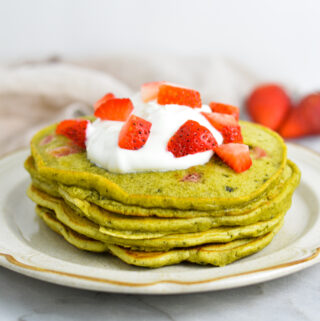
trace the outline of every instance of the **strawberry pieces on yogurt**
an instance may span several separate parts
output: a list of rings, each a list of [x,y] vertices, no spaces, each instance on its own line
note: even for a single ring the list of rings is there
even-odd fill
[[[149,137],[152,124],[148,121],[135,115],[131,115],[127,122],[123,126],[120,131],[119,136],[118,144],[120,148],[131,150],[137,150],[143,147],[147,141]]]
[[[56,132],[56,134],[65,136],[72,140],[75,144],[83,148],[85,148],[86,135],[86,131],[88,123],[88,120],[72,119],[70,120],[65,120],[61,122],[57,125]]]
[[[108,93],[105,95],[94,104],[94,109],[95,111],[106,102],[111,99],[112,99],[116,98],[114,94],[112,93]]]
[[[143,102],[148,102],[157,98],[159,90],[160,85],[166,83],[163,81],[160,81],[156,82],[152,82],[146,83],[141,86],[141,97]]]
[[[235,106],[225,104],[221,103],[214,102],[210,102],[209,105],[213,113],[214,112],[219,113],[232,115],[238,122],[239,119],[239,108]]]
[[[95,111],[94,115],[102,120],[122,121],[126,121],[129,117],[134,108],[132,103],[130,99],[128,98],[113,98],[115,99],[110,99],[101,104],[101,106]]]
[[[200,94],[198,91],[191,89],[166,83],[160,85],[159,90],[157,97],[158,104],[163,105],[172,104],[183,105],[188,106],[194,108],[200,107],[202,106]]]
[[[250,168],[252,164],[252,160],[250,156],[249,148],[246,144],[230,143],[228,144],[223,144],[216,147],[214,151],[221,159],[224,162],[235,171],[238,173],[244,172]]]
[[[153,82],[147,83],[141,86],[141,97],[144,102],[148,102],[152,100],[156,99],[159,105],[165,105],[172,104],[188,106],[193,108],[202,106],[200,94],[198,91],[162,81],[157,82]]]
[[[176,157],[182,157],[190,154],[194,154],[199,152],[203,152],[209,150],[213,150],[217,143],[211,132],[205,127],[201,125],[197,122],[192,120],[188,120],[188,121],[184,123],[170,139],[167,145],[167,150],[172,153]]]
[[[202,115],[206,117],[207,119],[211,124],[213,126],[219,131],[220,131],[223,136],[224,140],[224,143],[243,143],[243,138],[241,132],[241,128],[236,119],[231,115],[219,113],[215,112],[209,113],[202,112]]]

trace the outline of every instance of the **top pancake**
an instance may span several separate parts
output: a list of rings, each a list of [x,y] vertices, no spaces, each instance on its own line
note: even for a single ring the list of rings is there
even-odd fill
[[[205,165],[195,166],[185,170],[162,172],[151,172],[127,174],[112,173],[93,164],[88,160],[84,151],[61,157],[55,157],[51,152],[58,147],[69,146],[73,143],[63,136],[55,135],[56,124],[42,130],[34,136],[31,142],[31,151],[34,158],[37,171],[45,178],[68,185],[78,186],[98,192],[101,196],[115,200],[125,204],[150,207],[204,210],[214,210],[231,206],[241,206],[259,197],[278,182],[286,163],[286,148],[282,139],[275,133],[261,126],[245,122],[240,122],[245,143],[252,147],[258,146],[267,152],[267,156],[259,159],[253,159],[253,164],[250,169],[240,174],[236,173],[215,156]],[[45,138],[51,135],[55,138],[45,144]],[[197,177],[196,181],[187,179],[189,177]]]

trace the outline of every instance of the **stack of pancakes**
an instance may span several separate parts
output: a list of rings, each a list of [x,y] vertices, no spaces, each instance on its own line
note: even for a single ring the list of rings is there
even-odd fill
[[[31,143],[31,155],[24,164],[31,176],[32,183],[28,191],[29,197],[37,204],[36,211],[49,227],[64,237],[66,241],[83,250],[98,252],[109,252],[129,264],[147,267],[157,267],[174,264],[184,261],[222,266],[261,250],[269,243],[282,226],[285,214],[290,207],[292,195],[299,182],[300,173],[296,165],[286,158],[286,148],[281,138],[273,132],[263,127],[245,122],[240,122],[245,144],[249,145],[253,164],[250,169],[240,174],[236,173],[215,156],[207,164],[177,171],[124,174],[111,173],[94,165],[87,159],[85,151],[74,146],[68,138],[55,134],[55,125],[45,128],[34,136]]]

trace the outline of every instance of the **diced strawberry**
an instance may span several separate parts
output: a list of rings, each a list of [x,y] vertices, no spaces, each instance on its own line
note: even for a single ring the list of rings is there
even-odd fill
[[[226,126],[222,129],[221,133],[223,137],[223,140],[224,144],[231,143],[243,143],[243,138],[241,133],[241,129],[240,125],[235,125],[237,126]]]
[[[251,167],[252,163],[251,156],[250,158],[249,148],[248,146],[244,144],[231,143],[229,144],[225,144],[217,146],[214,151],[215,151],[220,158],[230,167],[235,171],[239,173],[243,172],[247,170]]]
[[[217,143],[211,132],[205,127],[201,125],[197,122],[192,120],[189,120],[184,123],[170,139],[167,145],[167,150],[172,153],[176,157],[182,157],[190,154],[194,154],[199,152],[203,152],[209,150],[213,150]]]
[[[119,137],[118,144],[120,148],[132,150],[137,150],[143,147],[147,141],[149,137],[152,124],[148,121],[134,115],[131,115],[127,122],[123,126],[120,132]]]
[[[54,139],[54,135],[50,135],[46,136],[40,141],[39,146],[43,146],[48,144]]]
[[[226,114],[232,115],[236,120],[239,120],[239,108],[235,106],[224,104],[222,103],[210,102],[209,105],[213,113],[214,112]]]
[[[107,93],[107,94],[97,101],[94,105],[94,110],[96,110],[102,105],[109,100],[112,99],[116,98],[114,94],[112,93]]]
[[[120,121],[126,121],[133,110],[134,108],[132,103],[130,99],[126,98],[116,98],[105,101],[95,112],[94,115],[99,118],[103,120]]]
[[[183,182],[189,182],[196,183],[200,181],[202,177],[202,174],[200,173],[194,172],[196,173],[190,173],[184,176],[180,181]]]
[[[75,144],[83,148],[85,148],[86,133],[86,129],[88,124],[88,120],[64,120],[58,124],[56,130],[56,134],[65,136],[72,140]]]
[[[76,145],[73,146],[61,146],[48,151],[51,155],[57,158],[58,158],[66,156],[77,153],[81,153],[84,150]]]
[[[287,119],[281,127],[279,133],[285,138],[295,138],[307,135],[320,134],[320,93],[315,93],[309,95],[302,99],[298,106],[292,109]]]
[[[159,86],[159,91],[157,96],[157,100],[158,104],[162,105],[171,104],[183,105],[188,106],[193,108],[202,106],[200,94],[198,91],[192,89],[181,87],[166,83],[164,83]]]
[[[252,150],[252,154],[254,159],[260,159],[267,156],[267,152],[263,149],[257,146],[254,146]]]
[[[213,112],[211,113],[201,112],[202,115],[206,117],[206,118],[211,124],[214,127],[219,131],[221,131],[227,126],[238,126],[238,123],[236,119],[231,115],[224,114]]]
[[[160,85],[164,83],[164,81],[160,81],[156,82],[152,82],[146,83],[141,86],[141,97],[143,101],[144,102],[148,102],[152,100],[157,98],[159,90]]]
[[[255,89],[250,95],[246,103],[248,112],[251,117],[253,121],[257,122],[274,130],[276,130],[280,127],[286,116],[289,111],[291,104],[290,100],[287,94],[283,88],[277,85],[273,84],[266,84],[268,85],[263,85]]]
[[[202,112],[202,113],[211,124],[214,127],[219,131],[220,131],[223,136],[225,145],[227,143],[235,142],[233,143],[242,143],[243,141],[242,135],[241,132],[241,128],[238,123],[236,119],[231,115],[213,112],[212,113],[208,113]]]

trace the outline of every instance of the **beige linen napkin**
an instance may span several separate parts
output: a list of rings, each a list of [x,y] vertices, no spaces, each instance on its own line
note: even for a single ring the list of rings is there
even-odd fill
[[[34,133],[45,125],[64,119],[92,113],[92,104],[107,92],[111,92],[120,97],[126,97],[139,90],[140,84],[148,81],[165,80],[185,85],[199,90],[205,103],[211,100],[225,102],[242,107],[244,99],[253,87],[265,80],[244,67],[226,58],[210,57],[149,56],[145,57],[118,55],[83,61],[36,63],[30,63],[7,67],[0,67],[0,155],[28,145],[30,139]],[[297,141],[320,151],[320,141],[319,137],[315,137]],[[248,117],[242,109],[241,119]]]

